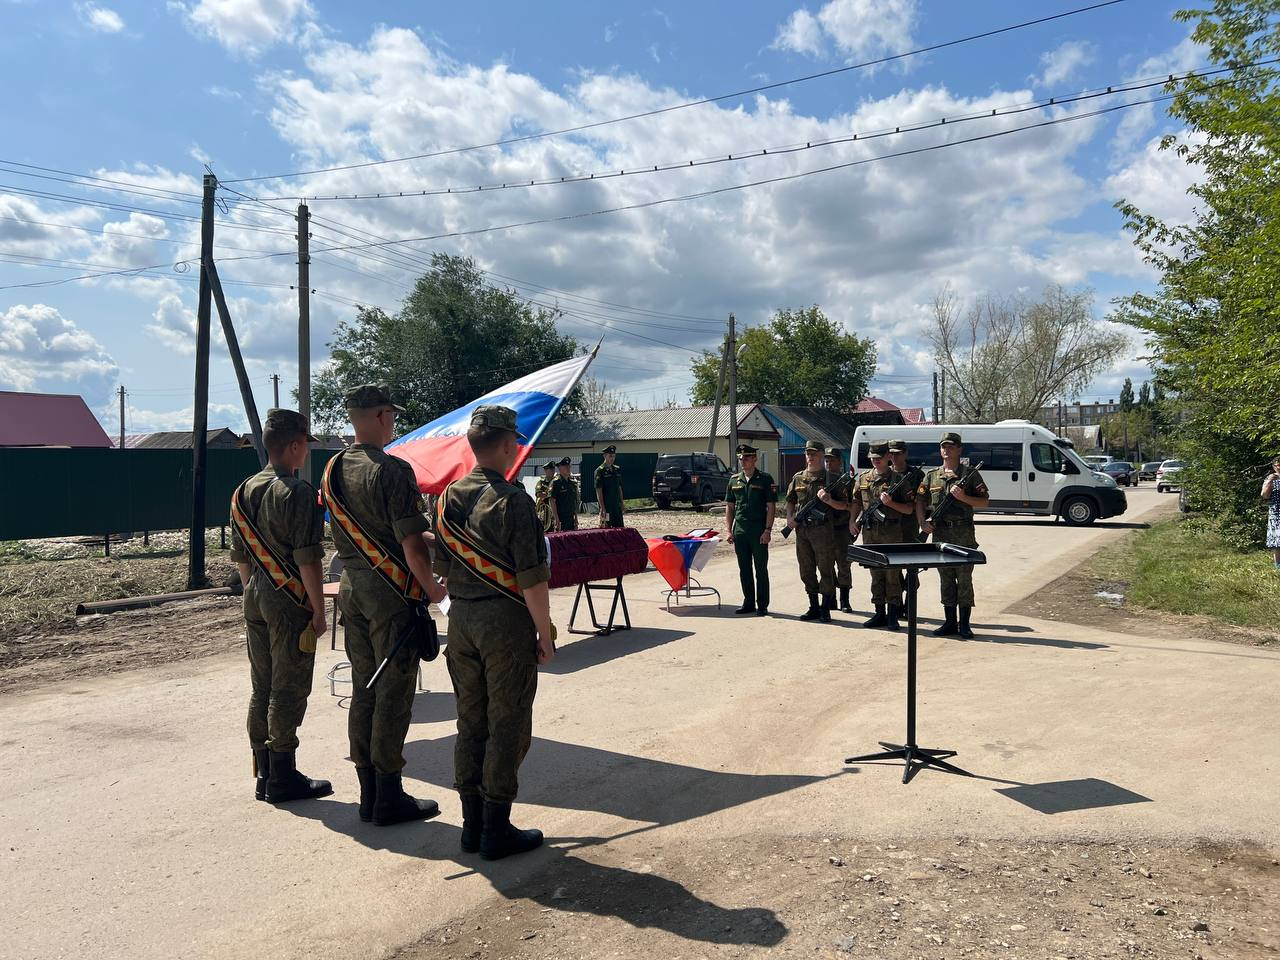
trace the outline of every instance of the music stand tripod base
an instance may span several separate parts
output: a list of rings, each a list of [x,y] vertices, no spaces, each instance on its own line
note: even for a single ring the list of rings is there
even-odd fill
[[[908,574],[906,578],[907,636],[907,735],[903,744],[880,741],[883,752],[847,757],[844,763],[849,764],[903,759],[905,766],[902,782],[906,785],[921,768],[931,766],[959,775],[974,775],[946,761],[955,756],[957,751],[922,747],[916,743],[917,615],[918,572],[922,569],[946,566],[974,565],[986,562],[985,555],[977,550],[950,544],[879,544],[869,547],[855,544],[848,547],[848,559],[867,567],[904,569]]]

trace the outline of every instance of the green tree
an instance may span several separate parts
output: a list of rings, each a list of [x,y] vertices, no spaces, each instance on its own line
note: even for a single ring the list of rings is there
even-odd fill
[[[578,353],[577,341],[556,331],[554,312],[533,309],[513,292],[489,287],[470,259],[434,253],[431,271],[419,279],[397,313],[389,314],[379,308],[359,307],[354,320],[341,322],[330,345],[331,360],[315,380],[312,395],[313,420],[321,430],[337,432],[345,422],[344,393],[351,386],[366,382],[389,383],[407,412],[398,419],[398,427],[406,432],[465,404],[507,382]]]
[[[1149,383],[1144,381],[1140,388],[1137,401],[1137,405],[1144,410],[1150,407],[1152,402],[1151,391]]]
[[[798,309],[779,309],[766,325],[745,329],[740,336],[737,381],[737,402],[805,406],[839,410],[852,408],[867,395],[869,382],[876,368],[875,341],[847,333],[816,305]],[[695,381],[691,393],[693,404],[714,404],[723,346],[716,352],[705,351],[691,366]],[[722,400],[727,401],[727,387]]]
[[[1135,400],[1133,386],[1131,378],[1126,378],[1121,389],[1119,399],[1119,408],[1121,412],[1128,412],[1134,408]]]
[[[1170,114],[1187,124],[1185,133],[1165,137],[1161,145],[1193,165],[1199,180],[1190,189],[1197,206],[1190,223],[1166,223],[1122,199],[1117,206],[1144,257],[1161,275],[1156,291],[1120,298],[1112,317],[1144,331],[1158,369],[1153,400],[1158,414],[1176,433],[1179,451],[1190,464],[1184,479],[1194,500],[1229,540],[1242,547],[1259,543],[1263,530],[1255,482],[1242,476],[1242,468],[1265,459],[1280,441],[1280,258],[1280,97],[1275,65],[1251,65],[1280,54],[1280,8],[1275,0],[1215,0],[1204,9],[1178,11],[1174,19],[1194,24],[1192,35],[1213,64],[1234,68],[1230,74],[1172,82]]]

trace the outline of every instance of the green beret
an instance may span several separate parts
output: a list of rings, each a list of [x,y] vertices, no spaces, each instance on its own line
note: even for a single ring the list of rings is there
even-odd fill
[[[805,452],[814,451],[820,453],[820,454],[825,453],[825,448],[818,440],[810,440],[805,443]]]
[[[892,453],[897,452],[904,453],[908,451],[906,440],[890,440],[888,443],[888,451]]]
[[[877,457],[883,457],[888,453],[889,445],[887,441],[879,441],[871,444],[869,450],[870,456]]]
[[[513,432],[521,440],[527,439],[518,431],[516,412],[511,408],[499,405],[479,405],[473,411],[470,421],[470,426],[481,426]]]
[[[949,431],[943,434],[940,443],[953,443],[959,445],[961,444],[961,437],[957,432]]]
[[[384,406],[390,406],[399,412],[405,412],[405,408],[393,402],[390,386],[383,384],[364,384],[348,390],[345,395],[345,406],[349,409],[366,409]]]
[[[273,435],[284,437],[303,435],[308,442],[315,442],[316,438],[309,434],[307,421],[299,412],[282,408],[272,408],[267,411],[266,418],[263,424],[263,431],[264,443],[268,435]]]

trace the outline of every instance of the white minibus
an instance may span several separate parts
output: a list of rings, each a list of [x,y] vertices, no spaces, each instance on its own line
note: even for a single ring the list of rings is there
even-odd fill
[[[856,427],[851,455],[859,471],[870,467],[867,451],[870,443],[898,439],[908,442],[908,464],[926,469],[941,465],[939,442],[943,433],[951,430],[962,435],[963,460],[971,465],[983,464],[982,473],[990,491],[990,506],[986,512],[1060,516],[1068,524],[1079,525],[1123,514],[1128,507],[1125,494],[1112,478],[1091,469],[1073,449],[1071,442],[1034,423],[1024,420],[1006,420],[993,424],[867,425]]]

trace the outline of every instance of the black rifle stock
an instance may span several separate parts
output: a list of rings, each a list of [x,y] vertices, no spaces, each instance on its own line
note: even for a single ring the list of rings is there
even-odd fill
[[[815,496],[797,511],[794,517],[796,527],[807,525],[810,521],[821,522],[825,517],[829,507]],[[852,475],[846,470],[835,481],[824,487],[830,496],[843,498],[850,488],[852,483]],[[783,527],[782,534],[784,539],[788,538],[793,529],[788,525]]]
[[[955,501],[954,494],[956,487],[963,487],[966,493],[971,493],[968,484],[972,477],[977,476],[985,462],[980,462],[975,466],[966,468],[964,473],[958,475],[958,482],[952,486],[927,519],[930,524],[935,525],[942,519],[948,509]]]

